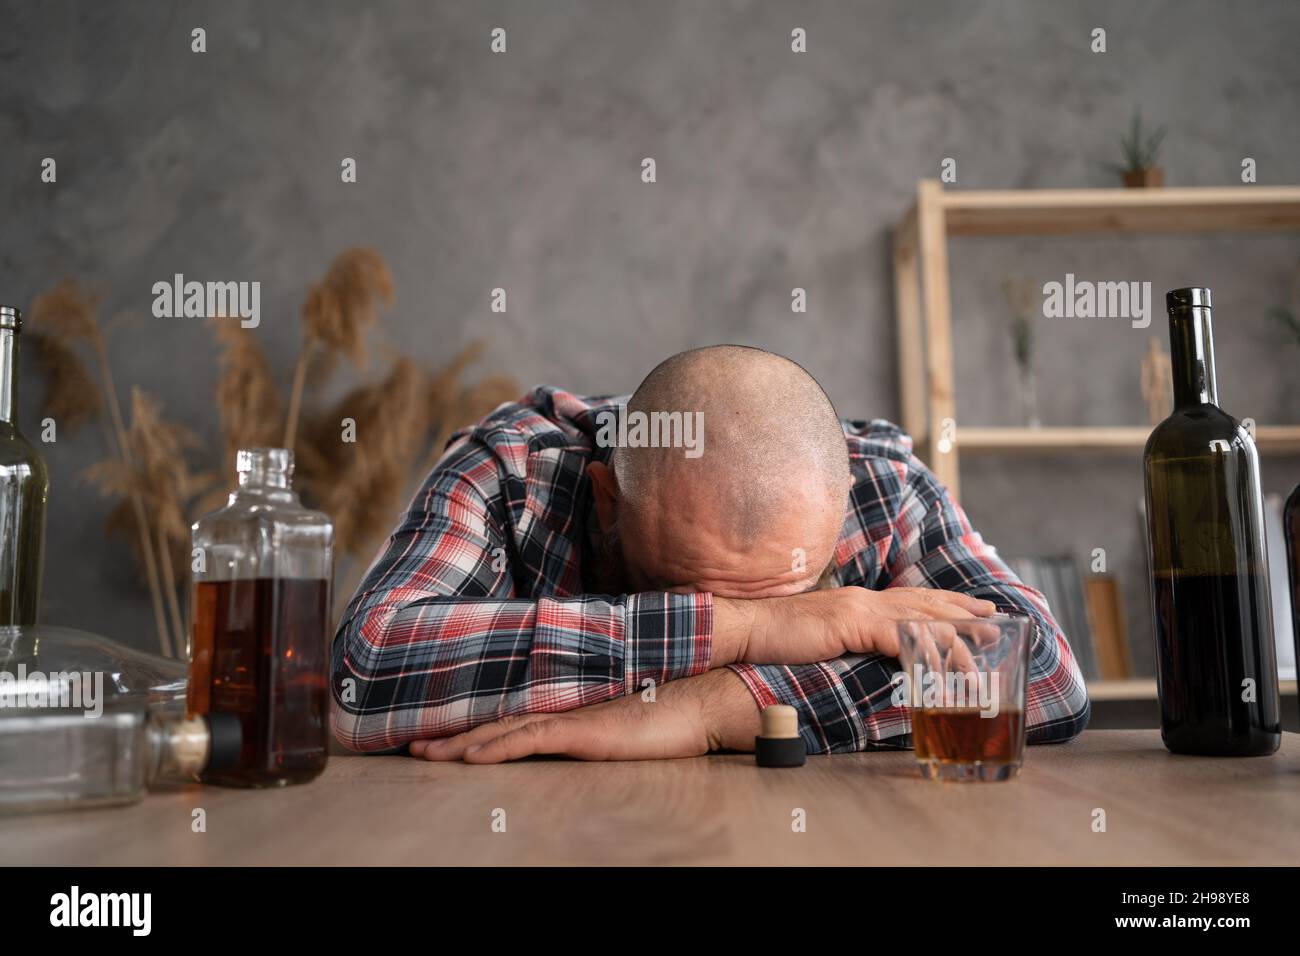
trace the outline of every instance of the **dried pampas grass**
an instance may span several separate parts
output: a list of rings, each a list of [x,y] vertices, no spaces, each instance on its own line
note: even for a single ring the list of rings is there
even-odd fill
[[[304,341],[294,373],[282,447],[293,448],[301,409],[301,403],[309,365],[317,364],[316,378],[322,378],[331,369],[337,355],[342,355],[358,366],[364,365],[366,332],[376,319],[379,305],[390,303],[393,297],[393,285],[390,271],[380,255],[373,249],[355,248],[341,253],[334,261],[324,278],[310,289],[302,310]]]
[[[30,310],[31,320],[49,336],[62,341],[75,341],[82,340],[94,343],[102,343],[102,335],[96,317],[99,303],[98,298],[73,280],[64,280],[58,286],[36,297]]]
[[[78,393],[92,377],[77,355],[74,346],[83,343],[90,346],[97,362],[99,373],[98,387],[111,416],[112,428],[105,431],[120,468],[129,470],[132,466],[128,437],[118,401],[104,337],[97,318],[99,299],[73,280],[65,280],[53,289],[37,297],[30,311],[41,345],[38,349],[38,358],[47,363],[50,385],[45,398],[55,406],[73,410],[73,422],[97,416],[101,403]],[[122,493],[131,505],[136,535],[135,540],[144,564],[150,592],[160,650],[165,655],[171,655],[174,644],[168,630],[164,606],[164,585],[143,500],[138,487],[128,486]],[[170,602],[174,607],[175,597],[173,588]],[[47,405],[46,414],[54,414]]]
[[[268,447],[277,445],[280,435],[280,397],[270,364],[255,335],[238,324],[213,319],[211,323],[218,342],[222,347],[216,396],[216,402],[225,448],[223,458],[225,472],[232,470],[235,453],[242,447]]]
[[[335,524],[336,553],[357,580],[373,548],[392,528],[402,506],[439,456],[452,432],[520,393],[514,380],[495,374],[465,386],[466,369],[482,357],[483,343],[472,343],[437,371],[429,371],[403,355],[393,358],[383,378],[359,383],[338,400],[304,412],[308,392],[323,384],[341,356],[360,368],[367,353],[367,336],[380,306],[393,300],[392,276],[382,258],[372,249],[349,249],[336,258],[321,281],[311,287],[302,309],[303,335],[284,416],[273,367],[253,331],[213,316],[211,324],[219,349],[216,397],[223,477],[231,472],[235,450],[282,443],[295,452],[297,484],[306,505],[324,510]],[[95,299],[74,283],[66,282],[37,299],[32,312],[43,328],[39,351],[48,376],[45,410],[68,429],[97,416],[107,406],[113,427],[106,432],[115,457],[92,466],[85,475],[107,496],[118,498],[108,519],[108,531],[128,533],[149,585],[163,654],[181,646],[184,632],[176,593],[189,577],[190,521],[223,505],[228,481],[190,470],[188,462],[200,445],[191,431],[166,420],[159,402],[133,388],[129,429],[118,406]],[[80,361],[74,345],[87,342],[98,362],[99,383]],[[346,583],[336,591],[345,601],[352,589]]]
[[[86,422],[99,418],[103,405],[98,386],[89,370],[75,350],[65,339],[47,333],[36,333],[29,337],[29,342],[35,349],[37,360],[45,372],[46,389],[42,405],[47,414],[54,419],[67,435],[73,435]]]
[[[398,358],[384,380],[356,387],[325,413],[310,419],[304,434],[301,477],[315,504],[331,516],[340,553],[363,559],[369,546],[391,529],[400,497],[411,468],[423,447],[429,423],[421,372],[409,358]]]
[[[310,289],[302,311],[305,334],[308,340],[321,343],[358,365],[364,364],[366,331],[376,321],[378,305],[391,303],[393,296],[392,275],[380,255],[374,249],[354,248],[345,251],[337,257],[324,278]]]
[[[161,403],[138,388],[132,388],[132,418],[128,438],[136,471],[135,477],[142,485],[141,494],[160,534],[170,541],[189,542],[190,522],[187,516],[187,505],[194,495],[214,479],[212,474],[191,474],[186,461],[187,452],[199,446],[195,434],[187,428],[167,421],[163,416]]]
[[[192,498],[215,480],[211,474],[191,474],[186,461],[186,452],[199,444],[192,431],[164,420],[161,404],[136,388],[132,390],[131,423],[125,439],[129,457],[104,460],[86,469],[85,476],[106,496],[122,499],[109,517],[109,530],[129,530],[127,504],[138,499],[151,519],[152,538],[146,538],[155,550],[170,622],[172,647],[178,648],[185,632],[177,594],[177,582],[186,580],[190,547],[190,526],[187,514]],[[139,536],[135,536],[136,554],[142,556]]]

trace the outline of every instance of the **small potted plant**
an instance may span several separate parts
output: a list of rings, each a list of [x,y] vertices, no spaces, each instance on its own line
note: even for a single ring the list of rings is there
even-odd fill
[[[1157,188],[1164,186],[1164,170],[1156,164],[1166,131],[1162,126],[1150,131],[1144,130],[1139,112],[1135,111],[1129,133],[1120,139],[1124,162],[1107,164],[1120,175],[1126,188]]]
[[[1012,351],[1018,374],[1018,390],[1023,422],[1026,427],[1039,428],[1042,424],[1039,416],[1035,373],[1033,366],[1034,332],[1033,316],[1035,303],[1033,287],[1024,278],[1006,278],[1002,286],[1004,295],[1011,308],[1011,327]]]

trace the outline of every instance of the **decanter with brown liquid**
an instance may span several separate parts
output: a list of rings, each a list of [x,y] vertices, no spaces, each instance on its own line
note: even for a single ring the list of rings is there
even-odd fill
[[[224,508],[200,519],[193,527],[194,562],[193,621],[188,708],[191,714],[229,713],[238,716],[243,731],[240,757],[234,766],[204,774],[205,782],[238,786],[276,786],[309,781],[325,768],[328,749],[328,644],[333,527],[326,515],[304,508],[291,488],[292,456],[286,449],[247,449],[238,452],[239,485]]]

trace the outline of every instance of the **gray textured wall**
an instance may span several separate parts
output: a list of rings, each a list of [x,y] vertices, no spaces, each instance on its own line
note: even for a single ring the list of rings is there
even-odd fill
[[[391,262],[398,298],[383,327],[391,344],[431,362],[474,337],[491,337],[488,364],[530,383],[545,381],[591,391],[629,390],[656,359],[686,347],[728,340],[779,350],[814,370],[845,415],[897,415],[887,229],[945,155],[957,158],[960,188],[1111,185],[1107,161],[1135,105],[1170,127],[1164,161],[1172,185],[1235,183],[1243,155],[1257,159],[1261,184],[1299,182],[1300,6],[1295,3],[774,2],[226,3],[0,2],[0,300],[21,305],[66,274],[98,284],[110,312],[137,316],[112,336],[112,359],[122,386],[138,383],[165,399],[169,412],[214,439],[212,345],[196,320],[151,318],[151,283],[172,275],[262,282],[262,340],[286,378],[295,353],[302,292],[342,247],[373,243]],[[1015,422],[1002,277],[1149,279],[1156,289],[1207,283],[1216,289],[1221,391],[1228,410],[1264,421],[1300,421],[1299,353],[1263,317],[1268,306],[1284,300],[1300,246],[1290,237],[962,241],[952,248],[960,416],[968,425]],[[1004,552],[1109,549],[1127,575],[1141,567],[1134,505],[1141,492],[1137,456],[1096,461],[968,461],[964,499],[976,522]],[[101,536],[105,507],[77,475],[104,448],[93,430],[45,448],[53,479],[44,616],[148,645],[152,618],[125,560],[126,544]],[[1145,420],[1135,372],[1149,336],[1118,322],[1042,322],[1037,358],[1047,423],[1136,423]],[[1267,460],[1264,484],[1277,491],[1300,479],[1297,462]],[[27,364],[23,406],[30,435],[40,386]],[[1134,588],[1130,624],[1147,629],[1144,595]],[[341,157],[358,158],[359,183],[339,183]],[[791,287],[808,289],[808,315],[790,314]],[[39,183],[43,156],[58,158],[58,184]],[[1108,53],[1087,50],[1092,26],[1108,29]],[[508,289],[508,314],[489,312],[492,287]],[[507,28],[508,53],[490,54],[488,32]],[[192,27],[207,28],[208,53],[189,52]],[[790,30],[807,29],[809,53],[790,53]],[[641,183],[639,161],[657,159],[658,183]]]

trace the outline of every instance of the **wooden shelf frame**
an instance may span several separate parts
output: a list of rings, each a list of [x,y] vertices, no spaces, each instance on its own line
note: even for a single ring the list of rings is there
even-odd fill
[[[1120,680],[1100,680],[1087,682],[1089,697],[1093,702],[1127,701],[1157,701],[1157,683],[1155,678],[1131,678]],[[1293,679],[1284,679],[1279,681],[1280,696],[1288,698],[1297,696],[1297,681]]]
[[[957,423],[955,401],[948,249],[948,236],[1050,235],[1260,231],[1300,231],[1300,187],[1233,186],[1154,189],[1090,189],[991,191],[945,191],[938,180],[920,180],[915,202],[894,229],[892,254],[894,275],[902,427],[913,437],[919,454],[955,495],[959,494],[958,448],[988,452],[1087,452],[1141,449],[1149,427],[1086,428],[964,428]],[[1264,451],[1300,451],[1300,426],[1261,426],[1256,429],[1257,445]]]
[[[1035,428],[1013,427],[963,428],[958,435],[958,443],[962,451],[969,454],[1008,453],[1041,454],[1067,451],[1094,452],[1141,453],[1152,430],[1148,427],[1049,427]],[[1300,453],[1300,426],[1260,426],[1255,428],[1255,442],[1259,450],[1285,454]]]

